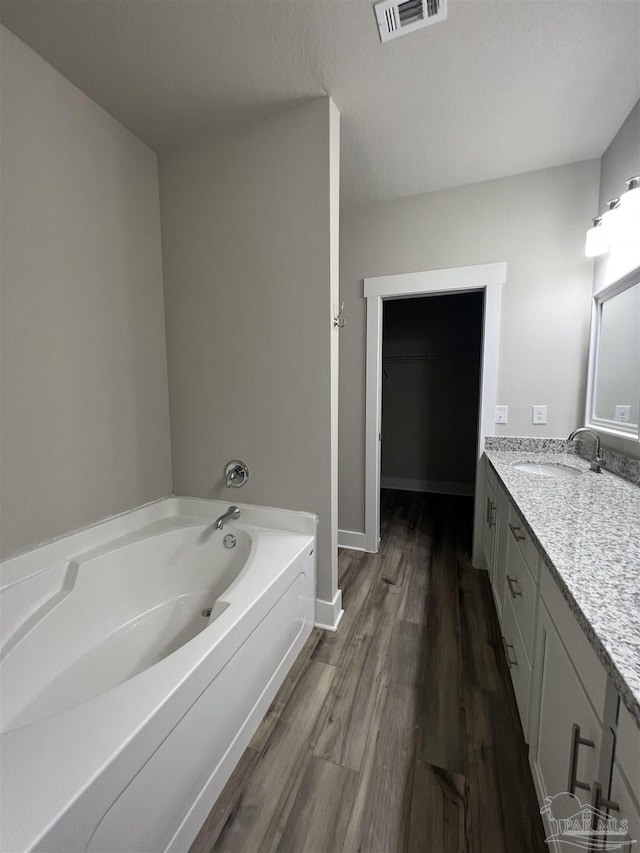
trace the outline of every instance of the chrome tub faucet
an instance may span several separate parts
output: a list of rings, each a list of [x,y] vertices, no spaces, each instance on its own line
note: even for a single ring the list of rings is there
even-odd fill
[[[226,522],[240,517],[240,510],[237,506],[233,505],[229,507],[230,508],[202,531],[199,542],[204,543],[208,541],[212,534],[217,530],[222,530]]]
[[[225,523],[230,520],[235,520],[239,518],[241,513],[239,508],[233,504],[225,513],[216,519],[212,525],[213,529],[219,530],[223,529]]]

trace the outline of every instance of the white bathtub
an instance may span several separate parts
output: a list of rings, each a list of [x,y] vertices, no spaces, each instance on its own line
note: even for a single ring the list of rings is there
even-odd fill
[[[205,537],[208,523],[227,509],[228,503],[171,497],[5,561],[0,568],[0,602],[2,621],[0,746],[2,761],[0,850],[12,853],[29,850],[132,853],[187,850],[250,739],[313,625],[315,600],[315,516],[241,505],[241,518]],[[236,547],[223,548],[224,534],[235,534]]]

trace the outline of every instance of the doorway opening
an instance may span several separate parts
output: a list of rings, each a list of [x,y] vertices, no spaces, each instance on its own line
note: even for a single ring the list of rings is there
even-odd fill
[[[381,488],[472,497],[475,491],[477,442],[479,415],[484,297],[482,290],[456,294],[434,295],[385,300],[383,304],[382,377]]]
[[[383,303],[389,300],[397,300],[409,297],[479,293],[483,299],[480,388],[475,451],[476,485],[472,562],[475,567],[482,567],[482,482],[477,474],[481,461],[485,436],[494,435],[500,329],[501,290],[506,278],[506,262],[402,274],[365,279],[364,290],[367,306],[366,347],[365,458],[365,523],[364,550],[378,552],[380,539],[380,508],[383,370],[382,344],[383,332]]]

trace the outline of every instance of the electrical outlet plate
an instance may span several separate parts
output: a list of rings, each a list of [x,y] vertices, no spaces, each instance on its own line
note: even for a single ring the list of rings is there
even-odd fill
[[[508,421],[508,406],[496,406],[495,417],[495,424],[506,424]]]
[[[629,423],[631,418],[631,405],[615,405],[615,420],[618,422]]]
[[[532,410],[532,424],[547,424],[547,405],[533,405]]]

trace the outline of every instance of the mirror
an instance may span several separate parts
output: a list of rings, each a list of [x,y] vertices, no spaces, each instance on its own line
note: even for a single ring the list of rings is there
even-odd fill
[[[587,406],[587,425],[602,432],[637,440],[639,435],[640,409],[640,269],[594,296]]]

